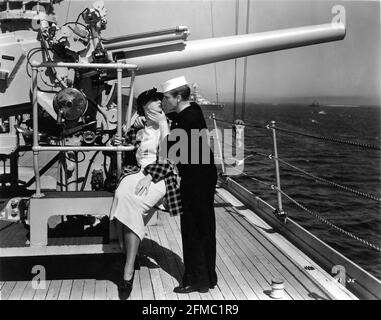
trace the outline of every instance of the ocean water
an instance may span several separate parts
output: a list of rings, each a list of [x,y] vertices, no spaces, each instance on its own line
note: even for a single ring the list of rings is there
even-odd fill
[[[277,131],[278,157],[312,174],[355,189],[381,197],[381,151],[324,141]],[[245,122],[263,125],[275,120],[277,126],[286,129],[349,141],[355,141],[380,146],[381,120],[381,108],[365,106],[353,107],[339,107],[296,105],[247,104],[245,111]],[[381,203],[340,190],[314,180],[280,163],[280,173],[282,190],[309,209],[343,229],[352,233],[376,245],[381,246]],[[299,208],[283,196],[283,207],[289,216],[308,230],[381,280],[381,253],[371,249],[322,223]],[[244,172],[268,183],[275,184],[275,174],[273,161],[261,156],[252,156],[245,160]],[[273,153],[271,131],[245,127],[245,148],[250,151],[255,151],[268,154]],[[234,178],[259,196],[274,206],[277,204],[275,192],[267,187],[244,176]],[[227,103],[223,110],[216,112],[216,117],[228,121],[233,121],[233,106]],[[219,126],[226,128],[229,124],[219,123]]]

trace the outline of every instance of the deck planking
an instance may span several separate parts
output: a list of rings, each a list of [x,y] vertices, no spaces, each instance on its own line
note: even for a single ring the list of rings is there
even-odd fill
[[[28,283],[28,281],[18,281],[12,291],[8,298],[8,300],[20,300],[23,293]]]
[[[75,279],[73,282],[69,300],[81,300],[82,298],[83,291],[84,287],[84,280],[80,279]]]
[[[1,289],[1,293],[0,296],[2,300],[8,300],[9,296],[11,295],[12,291],[16,285],[16,281],[11,281],[4,283],[4,284]]]
[[[149,262],[153,264],[152,265],[151,268],[148,268],[150,274],[154,297],[155,300],[164,300],[165,298],[165,294],[163,285],[160,274],[159,268],[160,268],[155,262],[153,258],[150,258]],[[147,241],[143,241],[141,245],[141,247],[142,251],[147,253],[148,256],[153,257],[155,256],[154,250],[152,246],[152,243]]]
[[[62,280],[52,280],[49,287],[46,297],[46,300],[56,300],[58,299],[62,283]]]
[[[269,284],[265,278],[258,276],[262,274],[255,269],[251,263],[247,258],[245,254],[233,239],[226,233],[221,232],[220,236],[219,241],[229,257],[230,257],[234,260],[237,267],[240,271],[242,275],[250,286],[258,299],[262,300],[266,300],[270,299],[267,294],[262,293],[268,288]]]
[[[219,195],[216,195],[216,235],[217,247],[216,270],[218,277],[218,285],[207,293],[175,294],[173,290],[180,282],[184,269],[182,261],[182,247],[179,217],[171,217],[166,213],[160,213],[157,225],[147,226],[146,238],[142,241],[137,260],[139,267],[135,272],[134,285],[129,300],[162,300],[167,299],[178,300],[269,300],[272,278],[282,278],[285,282],[285,300],[328,299],[332,298],[299,266],[260,232],[257,226],[250,223]],[[47,281],[44,289],[33,289],[31,280],[24,273],[19,282],[16,275],[10,279],[0,278],[1,299],[50,300],[119,300],[117,287],[124,260],[123,255],[114,255],[95,256],[90,262],[91,268],[82,265],[76,270],[76,256],[69,257],[66,265],[57,267]],[[4,229],[8,242],[13,229],[9,227]],[[72,244],[78,243],[78,239],[72,238]]]
[[[223,217],[220,222],[224,228],[228,231],[228,235],[234,233],[238,235],[235,239],[244,248],[249,252],[255,261],[255,266],[257,266],[260,273],[266,277],[268,283],[268,287],[267,291],[271,289],[271,278],[281,278],[285,280],[285,284],[286,286],[285,290],[288,295],[293,299],[298,300],[304,300],[304,298],[299,291],[294,288],[295,284],[298,288],[298,283],[294,281],[293,276],[286,278],[284,276],[284,269],[283,265],[279,263],[274,265],[274,261],[272,258],[272,253],[268,251],[261,248],[254,243],[251,243],[251,245],[246,245],[250,241],[254,240],[246,234],[243,229],[235,225],[231,225],[231,221],[227,220],[225,221]],[[292,286],[290,282],[293,284]]]
[[[52,281],[48,280],[43,284],[43,287],[39,288],[37,288],[34,295],[33,300],[46,300],[46,296],[51,282]]]
[[[107,285],[105,280],[99,280],[101,281],[96,281],[95,286],[94,300],[106,300],[106,285]]]
[[[25,289],[22,294],[21,299],[22,300],[33,300],[34,295],[36,290],[33,288],[32,281],[29,281]]]
[[[272,268],[272,265],[263,254],[263,253],[257,250],[253,245],[249,245],[248,242],[252,239],[247,239],[242,235],[235,237],[231,237],[229,232],[227,232],[226,235],[230,241],[231,245],[234,245],[235,252],[239,253],[242,251],[246,253],[240,255],[242,260],[248,261],[246,264],[250,270],[251,275],[256,278],[257,282],[260,283],[260,286],[263,290],[263,292],[267,291],[271,289],[271,278],[281,277],[280,273]],[[291,297],[293,299],[302,299],[302,296],[297,293],[293,288],[287,287],[286,295]],[[237,229],[233,228],[221,220],[219,222],[223,228],[233,233],[242,231]],[[291,291],[291,295],[289,291]]]
[[[60,291],[58,296],[58,300],[69,300],[72,287],[73,283],[73,280],[63,280],[61,286]]]
[[[107,281],[106,286],[106,300],[118,300],[118,289],[116,283],[115,283],[111,281]],[[137,276],[136,278],[138,278]],[[138,289],[138,286],[137,287]]]
[[[317,296],[320,299],[329,299],[328,295],[318,286],[316,286],[312,279],[307,275],[303,269],[297,266],[283,253],[265,237],[254,228],[249,222],[244,219],[237,220],[237,216],[229,215],[224,216],[229,219],[231,225],[237,225],[236,221],[244,228],[240,230],[245,234],[242,230],[244,229],[248,230],[248,235],[256,238],[258,243],[262,243],[260,249],[263,253],[267,250],[269,261],[272,261],[273,266],[277,266],[277,270],[279,270],[282,278],[287,279],[298,292],[304,295],[304,299],[316,299]]]
[[[96,280],[97,279],[86,279],[84,285],[84,287],[82,299],[85,300],[94,300],[95,296]]]

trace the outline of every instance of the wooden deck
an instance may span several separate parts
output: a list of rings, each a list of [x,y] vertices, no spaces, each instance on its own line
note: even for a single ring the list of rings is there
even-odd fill
[[[157,225],[147,227],[146,239],[141,243],[133,290],[129,299],[134,300],[158,299],[189,300],[270,300],[271,281],[274,277],[283,279],[285,284],[285,300],[310,300],[355,298],[316,266],[309,269],[292,259],[293,252],[309,263],[308,259],[285,240],[280,240],[288,246],[287,252],[275,244],[280,235],[256,216],[257,223],[252,223],[241,213],[240,209],[221,196],[225,194],[218,190],[215,200],[217,231],[217,263],[218,285],[207,293],[175,294],[172,289],[178,284],[183,272],[181,236],[178,217],[173,218],[164,213],[160,215]],[[119,299],[117,287],[123,264],[123,256],[119,254],[105,254],[103,255],[90,255],[2,258],[0,264],[0,298],[4,300],[82,300],[92,300]],[[32,286],[32,280],[35,275],[30,272],[35,265],[43,266],[46,271],[46,279],[45,288],[35,290]],[[325,278],[318,282],[317,272]],[[337,296],[332,292],[338,292]]]

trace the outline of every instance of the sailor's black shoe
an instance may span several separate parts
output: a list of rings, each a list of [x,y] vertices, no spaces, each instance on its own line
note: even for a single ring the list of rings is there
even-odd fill
[[[175,290],[172,290],[176,293],[183,294],[185,294],[193,292],[197,292],[204,293],[208,292],[209,288],[210,287],[202,287],[196,286],[189,285],[185,286],[179,286],[173,289]]]

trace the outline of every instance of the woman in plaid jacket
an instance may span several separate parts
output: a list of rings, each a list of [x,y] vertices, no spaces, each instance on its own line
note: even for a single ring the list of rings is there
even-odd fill
[[[156,210],[156,207],[165,201],[171,215],[179,214],[182,210],[176,166],[168,161],[157,161],[157,153],[160,142],[169,132],[167,119],[161,108],[162,93],[157,92],[155,88],[142,93],[137,97],[138,112],[145,115],[146,121],[144,127],[140,129],[133,127],[128,131],[124,139],[127,144],[133,144],[137,146],[136,155],[136,164],[125,166],[119,179],[111,210],[110,219],[115,221],[120,246],[126,254],[126,261],[124,269],[122,285],[119,286],[121,298],[126,299],[131,293],[134,276],[134,265],[139,246],[145,235],[145,226]],[[115,145],[121,142],[117,137]]]

